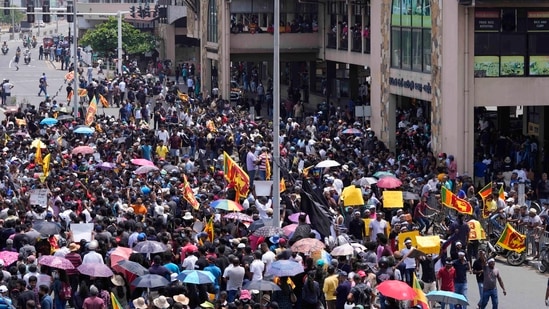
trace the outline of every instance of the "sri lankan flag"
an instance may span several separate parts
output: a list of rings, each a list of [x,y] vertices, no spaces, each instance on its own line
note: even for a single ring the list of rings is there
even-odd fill
[[[280,187],[280,193],[282,193],[286,191],[286,186],[285,179],[283,178],[281,178],[280,183],[279,189]]]
[[[70,71],[72,72],[68,72],[65,76],[64,79],[65,77],[66,82],[71,83],[74,78],[74,71]]]
[[[85,116],[85,125],[90,126],[94,121],[97,110],[97,100],[95,96],[94,96],[90,103]]]
[[[441,201],[443,205],[447,207],[455,210],[460,213],[471,215],[473,212],[473,208],[467,200],[459,198],[447,188],[443,186],[441,189]]]
[[[248,174],[224,151],[224,175],[230,186],[234,187],[236,191],[236,200],[238,201],[241,196],[247,196],[249,189],[250,184],[250,180]]]
[[[103,95],[99,94],[99,100],[102,105],[104,108],[108,108],[110,105],[108,101]]]
[[[212,242],[213,242],[214,238],[214,229],[213,216],[211,216],[206,225],[204,231],[205,232],[207,233],[209,241]]]
[[[490,182],[480,190],[477,194],[481,197],[483,201],[489,196],[492,194],[492,182]]]
[[[267,154],[265,159],[266,161],[266,180],[270,180],[272,175],[271,165],[270,162],[269,157]]]
[[[81,88],[79,88],[78,91],[78,95],[79,97],[83,97],[87,96],[88,92],[87,89]]]
[[[188,94],[183,93],[179,91],[177,91],[177,94],[179,98],[181,101],[186,103],[188,102],[189,98]]]
[[[184,198],[195,210],[199,208],[200,205],[195,196],[194,193],[191,188],[186,175],[184,175],[184,179],[182,191],[183,191],[183,196]]]
[[[114,293],[111,292],[110,295],[111,299],[112,309],[124,309],[114,294]]]
[[[501,186],[499,190],[499,198],[504,201],[505,201],[505,193],[504,189],[505,185],[504,184],[502,185]]]
[[[43,163],[42,151],[41,150],[40,144],[36,147],[36,151],[34,161],[36,165],[42,165]]]
[[[526,236],[518,232],[507,222],[506,226],[497,242],[497,244],[503,248],[508,250],[513,251],[520,253],[526,249],[526,245],[525,240],[526,240]]]
[[[423,309],[429,309],[428,301],[426,296],[423,291],[417,278],[415,274],[413,276],[413,283],[412,287],[416,294],[415,298],[413,300],[412,305],[421,307]]]

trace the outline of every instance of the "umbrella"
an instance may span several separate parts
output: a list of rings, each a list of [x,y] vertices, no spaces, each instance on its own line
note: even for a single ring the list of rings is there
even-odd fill
[[[154,163],[148,160],[144,159],[132,159],[131,162],[133,164],[141,166],[154,166]]]
[[[65,258],[56,256],[48,255],[42,255],[38,260],[38,264],[54,268],[65,270],[74,269],[74,267],[71,261]]]
[[[239,204],[231,200],[225,199],[220,199],[210,203],[210,206],[216,209],[218,209],[230,211],[242,211],[243,207]]]
[[[270,226],[263,226],[255,231],[254,234],[254,235],[258,236],[269,237],[276,235],[279,235],[284,232],[283,231],[282,228],[278,227]]]
[[[17,261],[18,259],[19,254],[17,252],[7,251],[1,251],[0,254],[0,259],[4,261],[4,264],[6,267]]]
[[[223,217],[227,219],[233,219],[241,221],[253,222],[254,221],[252,217],[248,215],[241,213],[237,212],[233,212],[223,216]]]
[[[464,295],[448,291],[436,290],[438,291],[432,291],[425,295],[431,301],[444,303],[457,305],[458,304],[464,306],[470,305]]]
[[[302,212],[298,212],[300,213],[295,213],[289,216],[288,218],[290,221],[294,223],[298,223],[299,221],[299,216],[302,214],[306,214]],[[306,223],[309,224],[311,223],[310,220],[309,216],[307,214],[306,219]]]
[[[289,260],[277,260],[279,261],[272,262],[270,267],[267,271],[268,274],[279,277],[290,276],[290,277],[304,272],[304,269],[301,263]]]
[[[180,171],[179,167],[172,165],[166,165],[162,167],[162,169],[169,173],[175,172],[179,172]]]
[[[69,115],[61,115],[57,117],[57,120],[60,121],[69,120],[73,120],[74,118],[73,116]]]
[[[77,134],[91,134],[95,132],[96,131],[92,128],[85,126],[81,126],[83,127],[76,128],[73,132]]]
[[[391,173],[386,171],[379,171],[377,172],[372,176],[379,179],[387,176],[391,176],[394,177],[394,174]]]
[[[120,260],[117,264],[113,266],[113,269],[117,270],[119,269],[127,271],[138,276],[142,276],[150,273],[149,272],[145,267],[138,263],[133,261],[125,260]],[[112,264],[112,259],[111,261],[111,266]]]
[[[298,252],[306,254],[313,252],[316,252],[324,249],[325,248],[325,244],[319,240],[311,238],[303,238],[305,239],[301,239],[296,242],[291,246],[291,250],[294,252]]]
[[[416,293],[413,288],[406,283],[402,281],[396,280],[386,280],[381,283],[376,287],[379,293],[387,297],[393,298],[397,300],[412,300],[416,297]]]
[[[177,279],[184,283],[195,284],[206,284],[213,283],[215,282],[215,278],[214,276],[211,272],[207,271],[193,270],[184,270],[184,271],[180,273],[177,277]]]
[[[348,256],[353,254],[354,253],[354,249],[353,246],[347,243],[336,247],[329,253],[333,256]]]
[[[131,248],[128,248],[119,246],[114,250],[113,250],[109,256],[110,262],[111,267],[119,272],[122,272],[121,268],[116,267],[118,266],[118,262],[125,260],[128,260],[133,251]]]
[[[294,233],[296,228],[297,228],[298,224],[296,223],[292,223],[294,224],[285,225],[287,226],[282,227],[283,233],[284,235],[289,237],[290,235]]]
[[[372,177],[366,177],[365,179],[368,184],[371,185],[375,184],[379,181],[376,178]]]
[[[355,128],[350,128],[343,130],[342,133],[345,134],[362,134],[362,131],[359,130]]]
[[[116,164],[115,163],[107,162],[102,162],[100,163],[95,165],[96,170],[97,169],[108,170],[114,169],[116,166]]]
[[[387,189],[394,189],[400,187],[402,184],[401,180],[395,177],[383,177],[376,183],[377,187]]]
[[[142,174],[146,174],[153,171],[158,171],[159,169],[159,168],[155,166],[143,165],[145,166],[141,166],[134,171],[134,173],[140,175]]]
[[[248,228],[249,231],[253,232],[263,227],[272,225],[272,219],[259,219],[261,220],[256,220],[252,222]]]
[[[112,271],[107,265],[100,263],[87,263],[81,265],[77,267],[77,270],[82,274],[87,275],[91,277],[99,277],[104,278],[113,276],[113,272]]]
[[[125,137],[121,137],[114,139],[114,143],[121,144],[121,143],[125,143],[127,138]]]
[[[418,194],[406,191],[403,191],[403,199],[406,200],[419,200],[420,198]]]
[[[134,251],[141,253],[157,253],[164,252],[167,250],[167,246],[164,244],[160,242],[156,241],[144,241],[137,243],[134,248]]]
[[[33,227],[36,231],[37,231],[43,236],[47,236],[59,234],[61,227],[56,223],[43,220],[38,220],[34,222]]]
[[[34,140],[31,144],[31,148],[35,148],[39,147],[40,148],[47,148],[47,145],[39,139]]]
[[[278,291],[282,289],[278,286],[278,285],[273,282],[265,280],[253,280],[248,283],[245,287],[245,289],[249,290],[270,291]]]
[[[340,163],[336,162],[338,161],[330,160],[326,160],[322,161],[317,164],[316,164],[315,168],[324,168],[335,167],[340,166]]]
[[[154,274],[146,274],[135,279],[131,284],[136,287],[151,288],[153,288],[165,286],[169,285],[170,282],[164,277],[160,275]]]
[[[95,151],[92,147],[88,146],[78,146],[73,149],[71,153],[74,154],[93,154]]]
[[[54,125],[58,123],[58,119],[52,118],[45,118],[40,121],[41,126],[42,125],[46,125],[50,126]]]

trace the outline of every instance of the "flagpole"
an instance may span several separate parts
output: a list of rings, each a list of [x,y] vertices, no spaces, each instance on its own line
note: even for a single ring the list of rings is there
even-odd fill
[[[274,38],[273,45],[274,49],[273,54],[273,130],[273,164],[272,169],[273,191],[272,203],[273,207],[273,226],[278,227],[280,226],[280,150],[279,146],[280,114],[280,36],[280,0],[274,0]]]

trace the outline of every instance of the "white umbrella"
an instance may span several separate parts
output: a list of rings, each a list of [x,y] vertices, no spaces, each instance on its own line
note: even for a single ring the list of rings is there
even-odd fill
[[[376,178],[372,177],[366,177],[365,179],[368,184],[371,185],[376,184],[378,180]]]
[[[319,168],[327,168],[340,166],[341,164],[334,160],[325,160],[320,162],[314,167]]]
[[[346,256],[353,255],[354,251],[354,247],[351,245],[347,243],[336,247],[329,253],[333,256]]]

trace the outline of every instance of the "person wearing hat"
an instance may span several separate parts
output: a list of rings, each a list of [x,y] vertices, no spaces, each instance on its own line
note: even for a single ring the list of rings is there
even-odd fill
[[[467,298],[467,275],[471,270],[470,264],[467,260],[465,251],[458,251],[458,259],[453,261],[453,266],[455,270],[456,276],[454,281],[455,293],[461,294]]]
[[[160,295],[160,296],[156,298],[153,300],[153,304],[156,308],[161,309],[166,309],[170,307],[170,305],[167,299],[164,295]]]
[[[8,293],[8,289],[6,285],[1,285],[0,288],[0,308],[12,308],[13,304],[12,300],[9,297]]]
[[[211,309],[215,308],[214,304],[209,301],[206,301],[201,304],[200,305],[201,308],[207,309]]]
[[[438,284],[440,290],[445,291],[454,292],[455,288],[454,284],[456,276],[456,271],[451,260],[445,260],[445,266],[440,269],[437,274],[437,278]],[[445,309],[445,303],[441,303],[441,309]]]
[[[98,287],[92,286],[89,288],[90,296],[84,299],[83,306],[84,309],[106,309],[106,306],[104,300],[100,297],[98,297],[99,293]],[[141,309],[146,309],[144,308],[138,308],[136,305],[136,308]]]
[[[148,305],[146,303],[145,299],[143,297],[139,297],[139,298],[133,300],[132,302],[133,306],[137,309],[148,309]]]
[[[126,308],[128,307],[128,303],[127,298],[128,298],[126,286],[126,283],[123,276],[117,274],[112,276],[110,280],[111,282],[114,286],[111,290],[111,291],[119,302],[121,306],[121,308]]]
[[[187,297],[183,294],[179,294],[172,297],[172,298],[174,302],[179,303],[185,306],[188,306],[189,302],[189,298]]]
[[[87,245],[89,252],[85,254],[82,260],[83,265],[84,264],[93,263],[97,263],[104,264],[103,256],[97,252],[95,251],[98,250],[99,245],[97,240],[92,240]]]
[[[354,239],[360,242],[365,238],[366,230],[364,221],[362,220],[360,211],[356,210],[353,215],[353,217],[349,223],[348,234],[353,237],[354,237]]]
[[[483,284],[483,292],[481,300],[480,308],[485,309],[490,299],[491,299],[493,309],[498,307],[497,282],[499,285],[503,291],[504,296],[507,295],[500,273],[499,269],[495,268],[495,260],[491,257],[483,266],[484,279]]]
[[[539,257],[539,237],[540,231],[539,227],[542,225],[542,221],[540,217],[537,213],[536,209],[530,208],[528,212],[528,216],[523,219],[523,224],[526,228],[526,249],[530,245],[532,250],[530,253],[531,256],[534,256],[535,259]]]

